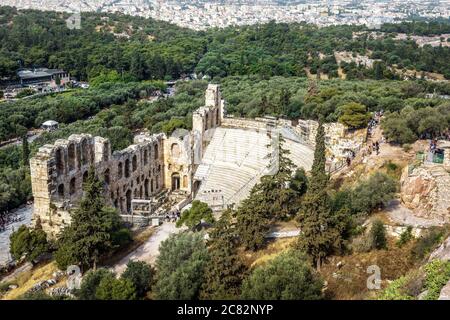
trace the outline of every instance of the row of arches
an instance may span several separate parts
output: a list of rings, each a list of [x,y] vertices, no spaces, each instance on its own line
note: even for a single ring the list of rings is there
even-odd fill
[[[131,172],[135,172],[138,168],[138,166],[137,155],[133,155],[131,159],[131,162],[128,158],[123,162],[119,161],[117,165],[118,177],[120,180],[122,177],[129,178],[131,173]],[[149,161],[149,153],[147,149],[145,149],[143,153],[143,163],[144,165],[148,165]],[[154,145],[154,157],[155,161],[159,157],[158,152],[158,145]]]
[[[77,178],[73,176],[70,180],[68,190],[66,187],[64,183],[60,183],[57,188],[58,197],[63,198],[67,195],[71,196],[75,194],[77,189],[76,182],[77,184]],[[110,170],[106,169],[103,174],[103,180],[106,185],[110,185]],[[82,178],[82,185],[83,185],[87,182],[88,176],[88,172],[87,170],[83,173]]]
[[[78,145],[75,143],[70,143],[67,148],[67,160],[66,158],[65,149],[62,147],[60,147],[55,150],[55,154],[56,170],[58,174],[63,174],[67,171],[70,172],[74,170],[78,170],[82,167],[90,164],[94,162],[94,153],[92,147],[89,143],[87,139],[83,139],[80,145]]]
[[[132,199],[149,199],[151,195],[155,192],[159,190],[159,181],[158,176],[156,179],[150,178],[152,179],[146,178],[143,183],[133,189],[128,189],[125,193],[125,197],[120,196],[119,188],[117,191],[117,195],[115,197],[112,195],[111,199],[115,207],[122,212],[126,211],[127,213],[131,213],[131,203]]]

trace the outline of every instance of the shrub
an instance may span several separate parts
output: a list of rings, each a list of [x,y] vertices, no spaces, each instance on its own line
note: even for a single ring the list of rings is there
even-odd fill
[[[425,270],[426,276],[425,281],[425,285],[427,292],[424,299],[429,300],[436,300],[439,298],[440,292],[450,279],[450,262],[436,259],[429,263],[425,266]]]
[[[171,235],[168,239],[161,243],[159,251],[160,253],[156,261],[157,279],[154,289],[158,299],[174,300],[185,299],[194,299],[198,297],[199,292],[203,279],[205,266],[209,259],[207,248],[204,239],[204,233],[185,232],[185,233]]]
[[[353,213],[366,213],[368,214],[374,211],[374,210],[383,206],[394,197],[397,190],[397,182],[392,178],[387,175],[380,172],[377,172],[366,180],[362,181],[355,187],[351,193],[351,205]]]
[[[290,251],[280,255],[265,265],[256,268],[250,276],[244,281],[242,289],[242,299],[277,300],[316,300],[322,298],[322,292],[323,282],[315,270],[312,269],[304,255],[296,251]]]
[[[14,259],[19,260],[23,258],[28,261],[32,261],[36,259],[45,253],[48,252],[49,248],[45,232],[41,229],[37,228],[35,229],[31,229],[24,225],[21,225],[19,229],[10,236],[11,243],[10,244],[10,250],[11,254]]]
[[[121,277],[124,279],[128,279],[133,284],[136,289],[137,296],[142,297],[149,291],[154,279],[154,275],[155,271],[153,267],[144,262],[138,261],[131,261],[127,263],[127,268]]]
[[[431,227],[416,241],[411,250],[411,259],[415,261],[420,261],[424,259],[443,239],[446,234],[446,232],[443,228],[439,227]]]
[[[370,232],[370,237],[373,249],[387,249],[386,230],[384,224],[379,220],[375,220],[372,224],[372,226]]]
[[[75,295],[78,299],[83,300],[96,300],[96,291],[102,279],[108,276],[112,272],[104,268],[94,271],[89,271],[83,278],[80,289],[75,291]]]
[[[412,239],[414,238],[412,231],[413,230],[412,226],[408,226],[405,231],[402,232],[398,241],[397,242],[397,246],[401,247],[407,243]]]
[[[119,279],[116,278],[114,273],[109,273],[104,276],[101,280],[96,290],[96,298],[100,300],[134,300],[136,297],[136,289],[133,284],[130,280],[121,278]]]
[[[397,279],[390,283],[388,287],[384,290],[378,298],[380,300],[412,300],[415,298],[411,296],[404,292],[404,288],[408,280],[409,279],[405,276],[404,276]]]

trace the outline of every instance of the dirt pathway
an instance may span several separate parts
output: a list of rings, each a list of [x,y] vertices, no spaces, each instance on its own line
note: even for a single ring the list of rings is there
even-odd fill
[[[159,253],[159,247],[161,243],[168,238],[171,234],[175,234],[185,229],[183,228],[176,228],[175,224],[173,223],[164,222],[148,240],[134,251],[126,256],[121,260],[111,269],[118,274],[121,274],[125,269],[127,264],[130,260],[137,261],[143,261],[150,264],[154,264]]]

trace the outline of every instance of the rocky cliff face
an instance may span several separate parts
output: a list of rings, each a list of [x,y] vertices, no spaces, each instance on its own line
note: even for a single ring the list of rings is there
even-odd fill
[[[413,214],[422,218],[438,220],[444,222],[450,222],[450,175],[442,165],[423,165],[409,172],[406,167],[401,178],[401,199],[404,206],[412,210]]]

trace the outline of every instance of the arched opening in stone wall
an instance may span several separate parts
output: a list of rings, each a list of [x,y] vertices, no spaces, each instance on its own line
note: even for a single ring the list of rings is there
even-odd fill
[[[76,180],[74,176],[70,181],[69,192],[70,196],[71,195],[75,194],[76,190]]]
[[[80,169],[81,167],[81,150],[80,146],[77,146],[76,149],[76,158],[77,168]]]
[[[118,165],[118,177],[119,179],[122,178],[123,174],[123,166],[122,162],[119,162]]]
[[[137,169],[137,156],[135,155],[133,155],[132,160],[132,170],[134,173]]]
[[[138,198],[139,198],[138,189],[136,189],[138,188],[134,189],[134,195],[133,195],[135,199]]]
[[[159,178],[157,175],[155,183],[155,188],[157,192],[159,189]]]
[[[146,148],[144,151],[144,165],[147,165],[148,163],[148,151]]]
[[[180,174],[178,173],[173,173],[171,177],[171,185],[172,185],[171,189],[172,191],[179,190],[180,188]]]
[[[71,171],[75,169],[76,167],[76,157],[75,146],[73,143],[69,145],[68,150],[68,161],[69,171]]]
[[[106,169],[104,173],[104,180],[107,185],[111,184],[110,183],[110,170],[108,169]]]
[[[219,125],[219,109],[216,109],[216,125]]]
[[[147,179],[145,179],[144,184],[144,193],[145,199],[148,199],[149,197],[149,180]]]
[[[64,184],[60,184],[58,187],[58,195],[60,198],[64,198]]]
[[[139,198],[142,199],[143,197],[143,190],[142,186],[140,186],[139,191]]]
[[[130,163],[129,159],[126,159],[125,162],[125,176],[127,179],[130,175]]]
[[[59,174],[63,174],[64,172],[64,165],[63,154],[61,149],[57,149],[55,153],[56,167],[57,173]]]
[[[105,142],[104,147],[103,160],[105,161],[109,161],[109,154],[110,146],[109,142]]]
[[[152,178],[150,181],[150,193],[153,194],[154,190],[154,181]]]
[[[180,148],[178,144],[177,143],[173,143],[171,146],[171,154],[173,158],[178,158],[180,154]]]
[[[89,163],[90,157],[89,146],[86,139],[83,139],[82,144],[81,142],[82,156],[82,165],[86,165]]]
[[[159,158],[158,150],[158,146],[159,145],[155,144],[154,149],[154,158],[155,160]]]
[[[131,190],[128,190],[126,193],[126,209],[128,213],[131,213]]]
[[[209,126],[209,114],[210,113],[206,112],[205,121],[205,131],[208,130]]]

